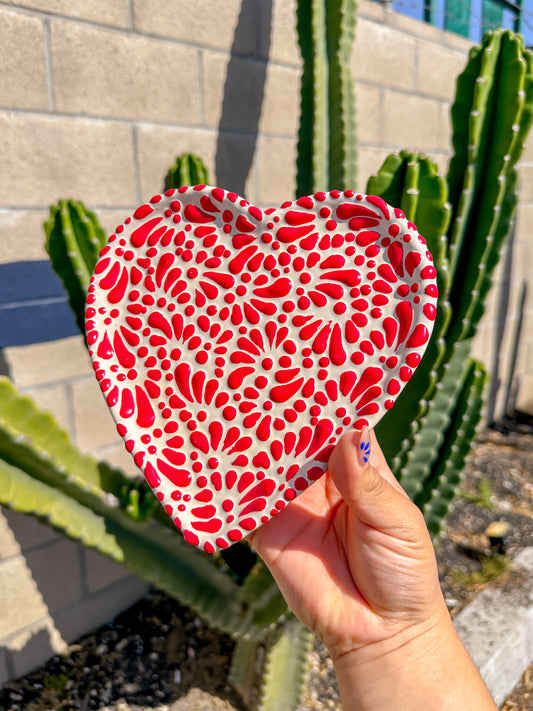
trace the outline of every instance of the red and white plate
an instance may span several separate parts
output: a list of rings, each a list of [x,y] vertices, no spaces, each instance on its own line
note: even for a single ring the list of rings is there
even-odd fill
[[[129,452],[186,540],[210,552],[236,542],[276,514],[325,472],[332,447],[345,430],[375,425],[394,402],[419,363],[428,342],[436,314],[436,272],[425,241],[402,213],[377,197],[337,191],[318,193],[263,211],[230,191],[197,185],[157,195],[119,226],[103,249],[92,278],[87,301],[86,330],[95,373]]]

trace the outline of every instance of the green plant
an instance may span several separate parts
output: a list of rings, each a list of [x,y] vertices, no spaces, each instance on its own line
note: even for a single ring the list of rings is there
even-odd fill
[[[175,189],[183,186],[187,186],[205,184],[209,184],[209,176],[208,171],[201,158],[191,153],[185,153],[178,156],[174,164],[168,171],[165,181],[165,189]]]
[[[509,31],[498,30],[487,34],[481,46],[472,48],[466,68],[458,78],[456,98],[451,111],[453,153],[446,181],[438,176],[436,166],[426,157],[405,152],[388,157],[377,175],[368,181],[367,192],[379,195],[401,208],[426,238],[434,257],[439,286],[439,310],[433,333],[422,363],[392,409],[377,427],[378,437],[395,473],[410,496],[422,508],[432,535],[438,534],[458,486],[462,469],[482,413],[482,397],[486,376],[483,365],[470,359],[471,343],[479,324],[502,247],[511,230],[518,200],[516,165],[532,122],[533,110],[533,55],[523,47],[522,37]]]
[[[462,491],[460,495],[465,500],[492,511],[496,510],[496,507],[494,503],[495,493],[489,480],[485,478],[482,478],[479,483],[476,490],[472,491],[473,490]]]
[[[356,0],[311,0],[311,2],[297,2],[297,32],[303,63],[301,86],[301,104],[297,159],[297,196],[312,194],[318,190],[327,190],[329,186],[339,189],[351,188],[355,185],[356,171],[356,149],[355,132],[354,87],[350,64],[355,30]]]
[[[87,290],[99,253],[106,241],[106,235],[95,214],[86,208],[81,202],[73,200],[60,200],[58,204],[50,207],[50,218],[44,223],[45,235],[45,248],[50,257],[54,269],[63,281],[76,322],[81,332],[84,333],[84,310]]]

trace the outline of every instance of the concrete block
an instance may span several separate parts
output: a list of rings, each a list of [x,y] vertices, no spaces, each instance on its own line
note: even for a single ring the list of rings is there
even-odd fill
[[[53,386],[45,387],[34,390],[30,390],[28,393],[40,408],[50,412],[62,428],[71,434],[70,408],[69,405],[69,396],[65,385],[55,385]]]
[[[82,635],[105,623],[132,605],[148,592],[150,587],[148,583],[132,576],[128,576],[112,586],[101,591],[58,613],[54,618],[54,622],[64,640],[70,643],[77,639]]]
[[[80,599],[82,592],[80,553],[80,545],[62,537],[57,541],[26,554],[26,562],[29,569],[50,614],[54,613]]]
[[[40,18],[0,9],[0,64],[2,75],[0,86],[0,105],[12,108],[31,109],[48,109],[48,94],[45,64],[44,36],[43,23]]]
[[[355,88],[356,106],[356,123],[357,139],[360,144],[368,144],[379,145],[381,138],[382,115],[381,108],[381,89],[361,83],[357,83]]]
[[[439,139],[440,102],[408,94],[385,90],[383,106],[383,141],[385,145],[403,148],[407,145],[411,151],[430,151],[440,148]]]
[[[518,188],[519,192],[519,196],[521,203],[528,202],[533,202],[533,163],[522,160],[518,165],[519,173],[519,183]]]
[[[34,517],[27,515],[6,508],[2,508],[2,515],[13,534],[16,541],[22,552],[25,553],[56,540],[60,540],[61,536],[50,527],[41,523]]]
[[[83,0],[7,0],[8,4],[20,6],[47,13],[67,16],[96,22],[100,24],[122,27],[130,27],[129,6],[129,0],[94,0],[90,2]]]
[[[6,644],[8,657],[10,658],[10,665],[13,670],[14,678],[22,677],[43,664],[51,657],[57,654],[66,652],[66,645],[51,618],[47,618],[32,626],[20,631],[9,638]]]
[[[450,101],[453,99],[455,91],[455,82],[456,78],[463,68],[466,62],[466,56],[462,53],[445,48],[440,44],[420,40],[417,45],[418,57],[416,76],[416,89],[423,94]]]
[[[533,415],[533,371],[530,371],[520,374],[517,379],[518,385],[518,389],[516,401],[516,408],[519,410]]]
[[[454,624],[466,647],[484,679],[497,705],[501,705],[507,695],[514,687],[533,659],[533,548],[527,548],[519,553],[514,562],[515,567],[525,570],[529,575],[529,580],[525,583],[507,590],[495,589],[489,586],[482,591],[454,620]]]
[[[519,240],[515,243],[514,248],[513,273],[516,279],[520,280],[531,275],[533,272],[533,238],[531,239],[523,240]]]
[[[266,78],[266,67],[264,63],[220,54],[206,51],[203,55],[203,93],[204,117],[206,125],[224,130],[251,132],[257,132],[262,112]]]
[[[162,3],[158,0],[134,0],[133,7],[135,27],[140,31],[181,40],[191,44],[221,49],[243,55],[254,55],[257,50],[258,23],[255,2],[248,0],[226,0],[222,3],[211,0],[198,0],[192,4],[189,0],[175,0],[171,3]]]
[[[519,204],[517,212],[515,240],[522,240],[526,241],[533,238],[533,230],[531,226],[531,220],[533,217],[533,204],[522,199]]]
[[[10,673],[8,668],[7,657],[7,651],[5,647],[0,646],[0,689],[10,678]]]
[[[0,243],[2,247],[0,254],[0,264],[22,261],[36,261],[48,259],[44,246],[45,238],[43,224],[48,218],[49,214],[48,210],[13,210],[5,209],[0,211]]]
[[[84,552],[85,565],[87,585],[90,593],[99,591],[127,577],[132,577],[128,570],[123,566],[107,557],[92,549],[86,548]]]
[[[259,159],[258,164],[260,187],[260,203],[264,206],[279,206],[284,201],[293,199],[295,190],[296,160],[296,145],[294,140],[282,138],[272,138],[264,137],[259,140]]]
[[[20,544],[17,540],[13,531],[10,527],[6,518],[0,509],[0,560],[15,556],[21,553],[21,548]]]
[[[94,377],[78,381],[72,385],[74,416],[74,422],[77,444],[84,452],[116,442],[118,437],[115,425],[106,402]]]
[[[387,22],[388,15],[392,14],[394,13],[387,13],[384,3],[377,3],[370,0],[362,0],[358,2],[357,11],[358,18],[361,17],[378,22],[383,24]]]
[[[295,66],[301,66],[301,57],[298,45],[296,26],[296,0],[272,0],[272,3],[260,3],[261,13],[260,25],[261,29],[260,38],[260,56],[274,62]],[[269,22],[271,29],[270,36],[266,30]]]
[[[198,72],[197,50],[171,43],[55,19],[52,23],[52,44],[56,106],[61,111],[125,118],[133,118],[194,124],[199,121]]]
[[[139,469],[135,464],[132,456],[128,453],[122,440],[122,438],[117,438],[120,439],[116,443],[98,450],[98,460],[106,462],[113,467],[121,469],[125,474],[134,477],[138,477],[140,473]]]
[[[0,617],[0,639],[4,638],[33,623],[47,616],[48,612],[46,605],[32,576],[31,570],[22,556],[17,556],[0,562],[0,608],[4,612]]]
[[[85,375],[92,372],[89,356],[80,335],[65,339],[32,345],[5,349],[4,353],[11,371],[12,378],[17,386],[22,389],[49,383],[55,383]]]
[[[108,236],[114,233],[117,226],[122,224],[128,216],[130,216],[137,206],[137,204],[132,204],[129,208],[125,207],[124,209],[118,210],[100,208],[97,212],[97,215],[101,225]]]
[[[296,69],[269,64],[261,111],[261,118],[259,124],[259,130],[263,133],[294,138],[298,131],[300,108],[300,73]]]
[[[390,151],[382,148],[374,147],[366,147],[360,146],[357,153],[357,189],[365,194],[367,182],[370,177],[378,172]]]
[[[406,90],[414,90],[416,40],[385,25],[383,25],[361,18],[357,21],[356,36],[352,58],[352,67],[355,79]]]
[[[178,155],[187,152],[192,152],[201,157],[209,172],[211,182],[216,184],[215,171],[215,158],[217,147],[217,136],[215,130],[194,129],[190,130],[142,124],[138,129],[138,149],[139,155],[141,191],[143,199],[150,199],[152,195],[163,191],[165,178],[168,171],[174,163]]]
[[[61,198],[73,196],[89,204],[105,204],[110,207],[127,205],[135,203],[135,185],[132,134],[131,127],[124,124],[86,119],[6,112],[0,116],[0,153],[3,157],[0,178],[0,193],[5,204],[20,207],[45,207]]]
[[[216,176],[217,184],[227,190],[231,190],[257,204],[260,203],[261,198],[256,186],[258,181],[256,170],[258,146],[262,145],[261,140],[253,136],[243,136],[231,133],[220,132],[218,138],[216,160]]]

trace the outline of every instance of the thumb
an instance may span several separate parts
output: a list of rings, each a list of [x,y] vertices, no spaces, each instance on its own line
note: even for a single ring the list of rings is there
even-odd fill
[[[329,472],[338,490],[356,517],[364,523],[377,529],[402,538],[416,538],[420,533],[421,514],[418,508],[413,504],[395,479],[393,474],[385,463],[381,464],[379,471],[370,461],[371,440],[369,431],[366,426],[362,431],[352,431],[343,436],[332,453],[329,462]]]

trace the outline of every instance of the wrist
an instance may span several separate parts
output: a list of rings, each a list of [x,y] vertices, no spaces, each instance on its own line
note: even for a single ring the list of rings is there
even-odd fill
[[[422,708],[426,711],[454,711],[458,708],[467,708],[471,711],[488,711],[496,708],[483,682],[460,640],[444,604],[435,613],[422,622],[407,625],[391,636],[364,646],[342,649],[338,647],[330,649],[344,708],[354,711],[376,711],[393,708],[397,711],[410,711],[414,708]]]

